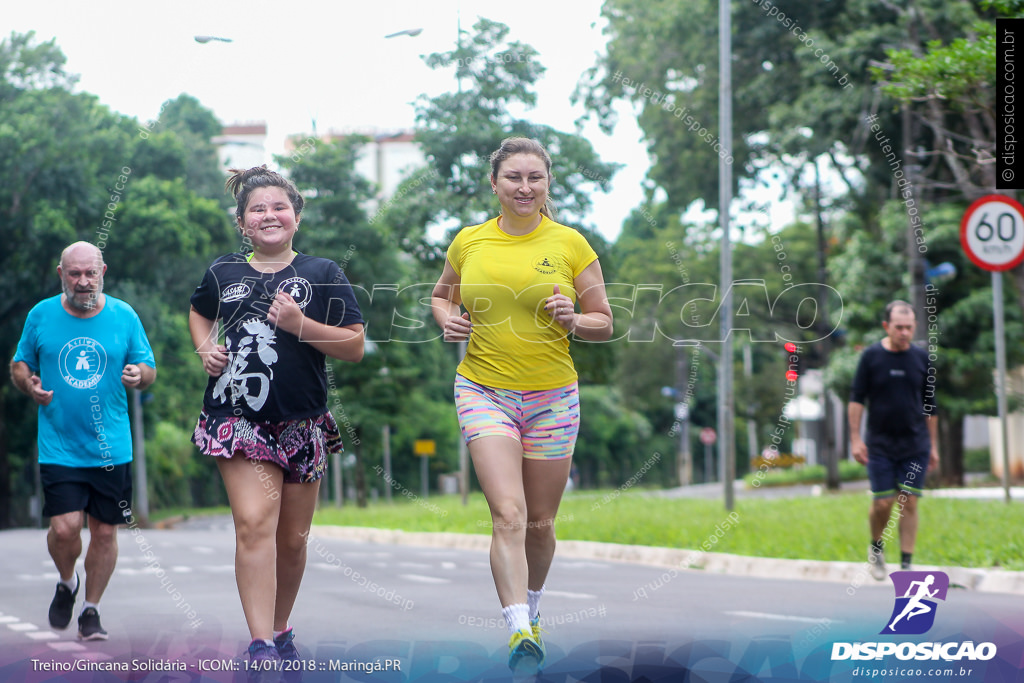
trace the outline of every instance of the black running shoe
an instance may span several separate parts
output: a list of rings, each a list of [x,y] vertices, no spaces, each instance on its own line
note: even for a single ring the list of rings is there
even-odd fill
[[[81,640],[93,641],[94,640],[107,640],[108,634],[101,626],[99,615],[95,608],[89,607],[83,611],[78,620],[79,626],[79,631],[78,638]]]
[[[66,629],[70,623],[74,609],[77,594],[81,586],[77,572],[76,574],[76,587],[73,592],[62,583],[57,584],[56,591],[49,607],[49,611],[48,616],[51,627],[55,629],[62,630]]]

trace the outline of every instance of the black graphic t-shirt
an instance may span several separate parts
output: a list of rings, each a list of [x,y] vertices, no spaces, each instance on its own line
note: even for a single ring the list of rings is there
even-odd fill
[[[204,409],[212,416],[242,416],[253,421],[279,422],[307,418],[327,412],[326,356],[310,344],[299,340],[297,336],[274,327],[267,320],[267,313],[278,291],[283,291],[293,298],[308,318],[332,326],[340,327],[364,323],[351,285],[342,271],[333,261],[297,253],[289,265],[275,273],[262,273],[248,263],[244,254],[234,253],[219,258],[209,267],[191,299],[192,306],[204,318],[220,321],[229,358],[228,364],[218,378],[210,378],[204,397]]]

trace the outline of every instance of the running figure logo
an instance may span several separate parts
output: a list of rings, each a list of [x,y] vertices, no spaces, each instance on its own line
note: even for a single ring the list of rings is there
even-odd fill
[[[933,626],[937,604],[935,600],[945,601],[950,579],[943,571],[898,571],[890,574],[894,587],[896,596],[893,611],[886,626],[880,633],[887,634],[918,635],[926,632]]]

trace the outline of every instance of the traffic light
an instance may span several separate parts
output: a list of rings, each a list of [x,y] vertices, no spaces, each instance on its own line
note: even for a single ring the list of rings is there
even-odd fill
[[[799,350],[796,344],[792,342],[785,342],[784,347],[787,353],[786,356],[786,379],[790,382],[796,382],[799,376],[800,367]]]

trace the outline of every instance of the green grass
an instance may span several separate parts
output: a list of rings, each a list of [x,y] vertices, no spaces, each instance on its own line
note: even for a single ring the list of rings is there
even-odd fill
[[[827,494],[820,497],[736,500],[733,528],[722,531],[729,517],[721,501],[658,498],[638,492],[583,492],[569,493],[563,500],[556,523],[560,540],[581,540],[694,549],[716,537],[710,551],[752,556],[833,561],[863,561],[868,542],[868,497],[864,492]],[[1008,505],[1001,500],[965,500],[925,497],[919,509],[920,523],[915,560],[917,564],[1024,570],[1024,543],[1013,539],[1024,525],[1024,504],[1018,501]],[[410,531],[439,531],[490,535],[490,517],[482,494],[475,493],[464,508],[460,496],[438,496],[416,503],[397,496],[392,504],[380,502],[364,509],[320,507],[313,524],[374,527]]]

